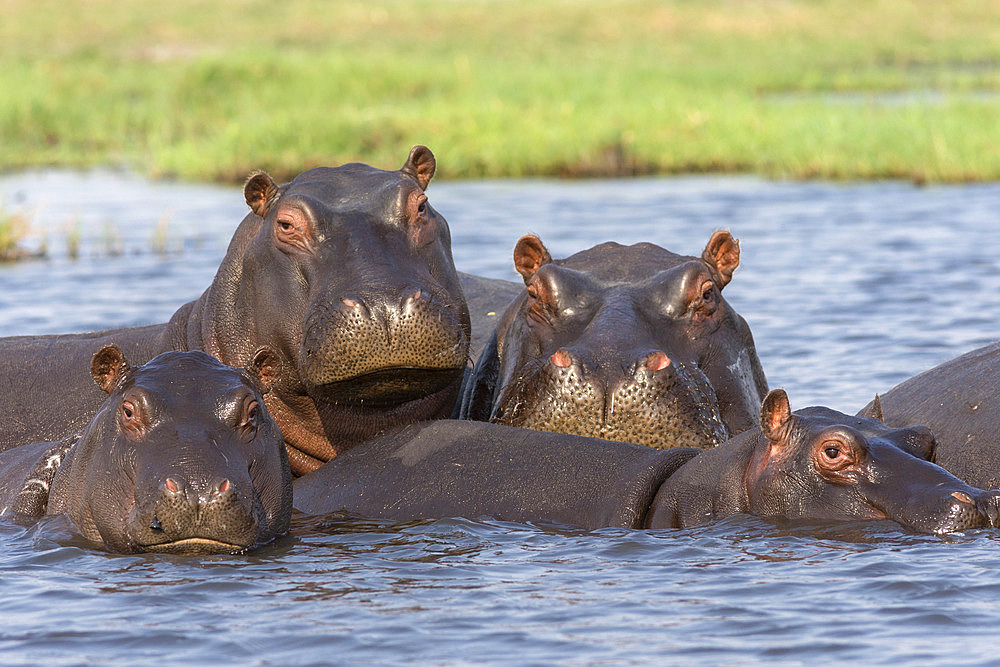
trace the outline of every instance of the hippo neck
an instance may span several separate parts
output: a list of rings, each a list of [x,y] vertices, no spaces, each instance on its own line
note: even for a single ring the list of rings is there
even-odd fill
[[[202,350],[228,365],[239,367],[245,365],[256,348],[255,341],[251,341],[252,328],[246,317],[246,308],[239,307],[239,300],[242,292],[243,262],[246,249],[250,241],[259,230],[263,220],[254,214],[250,214],[245,217],[236,230],[212,283],[199,298],[186,304],[176,311],[161,336],[161,350]]]

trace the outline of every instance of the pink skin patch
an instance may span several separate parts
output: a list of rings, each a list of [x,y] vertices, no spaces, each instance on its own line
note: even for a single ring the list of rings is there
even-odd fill
[[[671,361],[667,355],[660,350],[649,355],[645,364],[647,369],[651,371],[659,371],[665,369],[670,365]]]
[[[565,368],[570,366],[572,362],[570,355],[564,349],[560,349],[551,355],[551,360],[554,365],[561,368]]]
[[[950,495],[961,502],[972,504],[973,500],[966,494],[960,491],[956,491]]]
[[[172,478],[166,478],[165,485],[168,491],[172,493],[176,493],[180,490],[177,484]]]

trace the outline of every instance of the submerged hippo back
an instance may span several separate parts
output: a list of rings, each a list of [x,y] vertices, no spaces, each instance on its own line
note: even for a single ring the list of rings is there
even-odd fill
[[[463,416],[521,427],[635,442],[661,448],[676,446],[711,447],[755,425],[766,383],[749,328],[721,295],[738,263],[739,247],[729,234],[721,231],[712,237],[701,258],[681,256],[649,243],[626,246],[608,242],[554,262],[537,237],[523,237],[514,250],[515,265],[525,279],[526,290],[501,318],[494,339],[477,361],[474,379],[463,400]]]

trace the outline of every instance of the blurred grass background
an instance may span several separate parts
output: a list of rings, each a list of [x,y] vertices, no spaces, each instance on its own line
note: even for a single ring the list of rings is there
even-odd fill
[[[411,145],[424,142],[435,151],[441,177],[594,176],[694,172],[750,172],[770,177],[905,178],[920,182],[1000,179],[1000,6],[994,1],[873,0],[865,3],[828,0],[588,0],[260,1],[0,0],[0,167],[121,165],[154,176],[229,182],[241,181],[251,169],[262,168],[285,180],[309,166],[359,160],[386,168],[401,166]]]

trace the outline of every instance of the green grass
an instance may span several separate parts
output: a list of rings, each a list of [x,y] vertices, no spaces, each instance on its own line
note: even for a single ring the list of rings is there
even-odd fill
[[[20,247],[30,230],[30,225],[26,217],[20,214],[11,213],[0,207],[0,262],[8,262],[24,258],[28,254]]]
[[[116,0],[0,0],[0,167],[124,165],[152,175],[235,182],[257,167],[285,179],[308,166],[358,160],[389,168],[401,165],[411,145],[424,142],[436,152],[441,176],[453,178],[543,175],[574,176],[696,172],[751,172],[771,177],[908,178],[923,182],[1000,179],[1000,7],[993,1],[874,0],[869,2],[764,0],[591,1],[457,0],[330,2],[317,0],[147,3]]]

